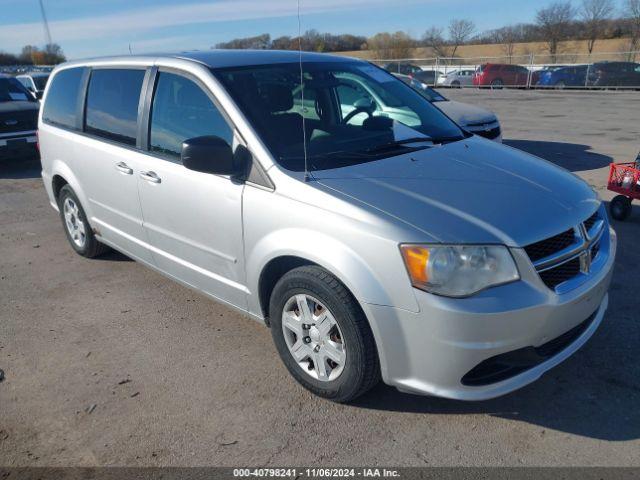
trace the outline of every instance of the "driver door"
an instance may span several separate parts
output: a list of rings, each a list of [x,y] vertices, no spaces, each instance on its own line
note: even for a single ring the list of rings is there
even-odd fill
[[[245,283],[242,226],[242,195],[245,184],[232,179],[227,175],[217,175],[189,170],[182,165],[180,155],[183,140],[206,135],[216,135],[232,145],[236,143],[234,131],[204,86],[192,76],[160,69],[157,75],[149,115],[149,137],[147,154],[140,164],[138,187],[143,216],[143,225],[151,245],[154,262],[159,269],[173,277],[222,301],[246,310],[247,290]]]

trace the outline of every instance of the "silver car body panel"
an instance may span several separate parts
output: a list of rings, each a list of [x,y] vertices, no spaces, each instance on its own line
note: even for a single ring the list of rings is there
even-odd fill
[[[332,170],[313,172],[310,181],[304,181],[304,173],[287,171],[277,164],[248,121],[201,59],[152,56],[92,60],[65,64],[54,71],[75,66],[156,66],[176,69],[196,77],[215,98],[234,126],[236,142],[246,145],[274,185],[273,189],[251,183],[237,184],[228,177],[192,172],[144,153],[39,122],[44,184],[52,206],[57,209],[53,191],[53,176],[61,176],[74,189],[99,239],[174,279],[264,322],[266,311],[259,298],[260,276],[270,262],[283,257],[298,257],[326,268],[352,292],[369,320],[376,341],[384,381],[403,390],[460,399],[477,400],[507,393],[532,381],[581,346],[601,322],[607,303],[606,295],[615,255],[615,235],[606,223],[598,262],[582,283],[560,295],[545,286],[522,247],[577,225],[602,207],[594,191],[584,181],[544,160],[476,137],[388,159]],[[399,251],[399,244],[433,242],[496,243],[510,247],[522,277],[518,282],[489,289],[469,298],[455,299],[433,295],[412,287]],[[537,346],[572,328],[597,310],[596,319],[578,339],[556,356],[530,370],[498,384],[476,387],[462,386],[460,377],[477,363],[496,354],[529,345]],[[153,169],[163,181],[152,185],[138,173]],[[134,171],[132,176],[117,170],[121,161]],[[282,54],[277,61],[293,57]]]

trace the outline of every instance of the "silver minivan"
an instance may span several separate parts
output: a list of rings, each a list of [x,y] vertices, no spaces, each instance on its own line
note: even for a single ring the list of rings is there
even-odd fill
[[[92,258],[112,248],[269,326],[283,364],[300,384],[319,396],[346,402],[367,391],[380,380],[403,391],[467,400],[481,400],[505,394],[530,383],[579,349],[600,325],[606,310],[617,240],[599,198],[584,181],[553,164],[464,131],[419,94],[386,71],[360,60],[309,53],[266,51],[211,51],[160,56],[134,56],[67,63],[56,68],[46,88],[39,120],[39,136],[44,182],[52,207],[58,210],[69,242],[78,254]],[[391,108],[381,109],[374,97],[361,91],[372,91]]]

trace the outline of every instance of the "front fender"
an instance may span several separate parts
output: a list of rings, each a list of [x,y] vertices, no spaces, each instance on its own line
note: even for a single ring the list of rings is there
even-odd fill
[[[246,259],[247,283],[251,293],[249,304],[250,312],[262,315],[258,297],[260,275],[268,263],[276,258],[284,256],[295,256],[312,262],[324,268],[338,278],[351,292],[360,303],[369,303],[381,305],[393,305],[417,311],[417,303],[409,288],[406,295],[399,299],[397,293],[389,290],[388,285],[398,286],[388,278],[381,278],[379,272],[385,272],[382,268],[376,272],[360,254],[337,238],[315,230],[311,231],[303,228],[287,228],[272,232],[260,239],[254,246]],[[399,301],[404,305],[397,305]]]

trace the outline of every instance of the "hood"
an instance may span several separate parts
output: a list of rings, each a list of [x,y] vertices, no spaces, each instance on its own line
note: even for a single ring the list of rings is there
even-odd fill
[[[461,243],[495,243],[521,247],[560,233],[588,218],[601,204],[594,191],[582,180],[573,174],[546,161],[509,147],[473,137],[468,139],[441,146],[436,146],[400,156],[337,169],[313,172],[318,185],[347,196],[354,202],[361,202],[418,230],[418,237],[426,242]]]
[[[8,101],[6,102],[0,102],[0,113],[11,112],[23,112],[34,111],[37,113],[39,109],[39,102],[19,101]]]
[[[486,109],[469,104],[453,101],[442,101],[440,102],[434,102],[433,105],[444,113],[459,125],[464,126],[476,124],[489,123],[496,121],[497,119],[496,115],[492,112]]]

